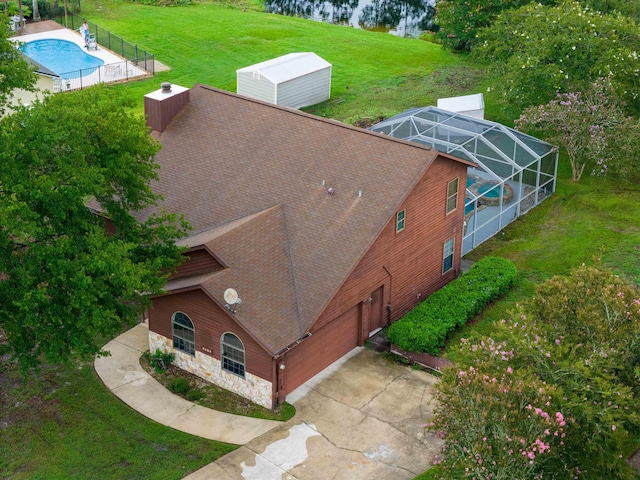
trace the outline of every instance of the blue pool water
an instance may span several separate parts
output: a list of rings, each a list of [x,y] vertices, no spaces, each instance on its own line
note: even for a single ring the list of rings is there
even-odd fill
[[[476,183],[475,179],[468,176],[466,180],[466,187],[470,187],[471,186],[475,183]]]
[[[22,52],[45,67],[67,79],[78,76],[77,71],[82,69],[82,76],[93,73],[96,69],[104,64],[104,61],[85,52],[79,46],[72,42],[66,40],[52,39],[46,39],[42,40],[37,40],[24,44],[19,47]]]
[[[464,211],[464,215],[466,215],[474,210],[475,208],[473,203],[468,203],[470,204],[465,205]],[[467,196],[467,198],[465,198],[465,203],[469,201],[470,200]]]
[[[485,196],[489,198],[498,198],[500,193],[500,189],[494,184],[489,183],[482,185],[478,188],[478,193]],[[506,190],[504,186],[502,186],[504,196],[506,194]]]

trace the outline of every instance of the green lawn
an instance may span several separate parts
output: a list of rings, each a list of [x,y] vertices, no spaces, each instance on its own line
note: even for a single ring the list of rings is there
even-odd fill
[[[16,369],[6,364],[0,367],[0,478],[20,479],[179,479],[238,447],[192,436],[161,425],[136,413],[106,389],[98,378],[90,362],[76,367],[46,367],[37,375],[32,375],[28,384],[24,385]]]
[[[404,39],[390,35],[249,10],[245,11],[206,3],[197,3],[188,7],[160,8],[129,3],[100,0],[83,3],[82,14],[101,28],[107,29],[155,55],[156,59],[170,67],[172,71],[159,73],[154,78],[117,87],[136,99],[141,110],[143,95],[159,88],[161,82],[167,81],[187,87],[201,83],[231,91],[236,91],[236,69],[292,52],[313,51],[332,64],[332,99],[308,111],[344,121],[359,117],[394,114],[410,107],[432,103],[439,95],[474,87],[480,70],[465,69],[461,74],[449,75],[442,74],[452,66],[464,65],[465,58],[443,51],[440,46],[416,39]],[[439,80],[447,84],[442,87],[433,84]],[[428,75],[434,72],[441,72],[435,78]]]

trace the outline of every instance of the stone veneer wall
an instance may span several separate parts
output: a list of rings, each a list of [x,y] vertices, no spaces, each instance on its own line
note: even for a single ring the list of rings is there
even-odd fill
[[[195,357],[173,348],[171,339],[150,331],[149,336],[149,343],[150,351],[154,352],[158,349],[165,353],[174,353],[176,357],[174,364],[185,370],[219,386],[251,400],[257,404],[272,409],[272,383],[259,377],[246,372],[244,378],[237,376],[222,369],[220,361],[196,350]]]

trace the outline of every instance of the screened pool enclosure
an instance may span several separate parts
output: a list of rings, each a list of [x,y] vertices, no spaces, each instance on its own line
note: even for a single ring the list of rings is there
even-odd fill
[[[554,192],[558,157],[556,147],[545,142],[497,123],[447,111],[433,107],[410,109],[373,126],[370,130],[433,147],[443,152],[474,162],[477,166],[468,169],[464,207],[465,217],[462,251],[463,255],[494,235],[511,222],[538,204]]]

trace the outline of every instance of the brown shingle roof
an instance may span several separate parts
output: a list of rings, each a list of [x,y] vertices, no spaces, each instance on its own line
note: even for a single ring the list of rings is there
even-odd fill
[[[163,146],[156,158],[161,167],[160,180],[153,185],[154,190],[165,198],[164,205],[169,211],[182,212],[190,222],[201,238],[229,268],[202,284],[221,304],[225,287],[235,287],[244,301],[237,311],[236,318],[274,353],[305,333],[438,154],[436,150],[241,96],[197,84],[191,91],[191,100],[158,138]],[[211,232],[211,227],[219,227],[226,231]],[[194,245],[193,237],[183,243]],[[336,191],[328,195],[328,187]],[[239,222],[229,229],[230,222]]]
[[[236,289],[243,302],[237,306],[234,316],[256,339],[270,351],[274,353],[303,336],[306,331],[298,314],[293,273],[291,268],[283,206],[276,206],[251,217],[250,221],[242,222],[239,226],[212,240],[206,244],[209,249],[217,253],[230,267],[202,284],[203,289],[213,298],[220,299],[227,288],[231,287]]]

